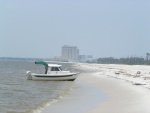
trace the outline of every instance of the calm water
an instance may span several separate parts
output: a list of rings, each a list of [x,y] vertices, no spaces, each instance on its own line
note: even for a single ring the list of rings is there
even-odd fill
[[[30,70],[36,72],[37,68],[37,66],[33,63],[35,62],[17,61],[0,61],[0,78],[1,76],[0,85],[0,113],[29,113],[38,112],[39,109],[48,104],[54,103],[54,102],[59,100],[60,99],[64,96],[68,94],[68,93],[72,88],[74,84],[74,82],[70,81],[38,81],[26,80],[26,76],[24,75],[27,73],[25,72]],[[71,68],[71,64],[66,64],[61,67],[65,69],[67,67]]]

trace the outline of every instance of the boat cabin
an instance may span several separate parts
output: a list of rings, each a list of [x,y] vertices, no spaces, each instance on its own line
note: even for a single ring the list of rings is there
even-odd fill
[[[61,66],[63,65],[53,64],[49,64],[45,62],[41,61],[37,62],[34,63],[36,64],[40,64],[45,66],[45,74],[57,73],[66,72],[68,71],[62,71]]]
[[[48,69],[49,67],[48,71],[62,71],[61,66],[62,65],[52,64],[48,64]]]

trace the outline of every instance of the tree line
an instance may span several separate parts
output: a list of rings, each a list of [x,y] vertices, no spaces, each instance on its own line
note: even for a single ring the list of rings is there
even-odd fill
[[[145,59],[142,57],[134,57],[120,58],[109,57],[105,57],[103,58],[99,58],[97,59],[97,63],[104,64],[120,64],[135,65],[150,65],[150,61]]]

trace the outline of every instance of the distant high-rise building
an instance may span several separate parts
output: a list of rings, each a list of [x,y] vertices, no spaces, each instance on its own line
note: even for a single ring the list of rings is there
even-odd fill
[[[82,62],[92,62],[93,58],[93,56],[91,55],[79,55],[79,61]]]
[[[68,60],[78,60],[79,53],[79,49],[75,46],[71,46],[65,45],[62,47],[62,58]]]

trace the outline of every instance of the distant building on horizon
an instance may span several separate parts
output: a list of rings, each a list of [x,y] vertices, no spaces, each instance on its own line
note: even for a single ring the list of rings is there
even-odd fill
[[[78,61],[79,53],[79,49],[75,46],[71,46],[66,45],[62,46],[62,54],[61,55],[62,59],[64,59],[70,61]]]
[[[79,61],[82,62],[92,62],[93,60],[93,56],[91,55],[79,55]]]

